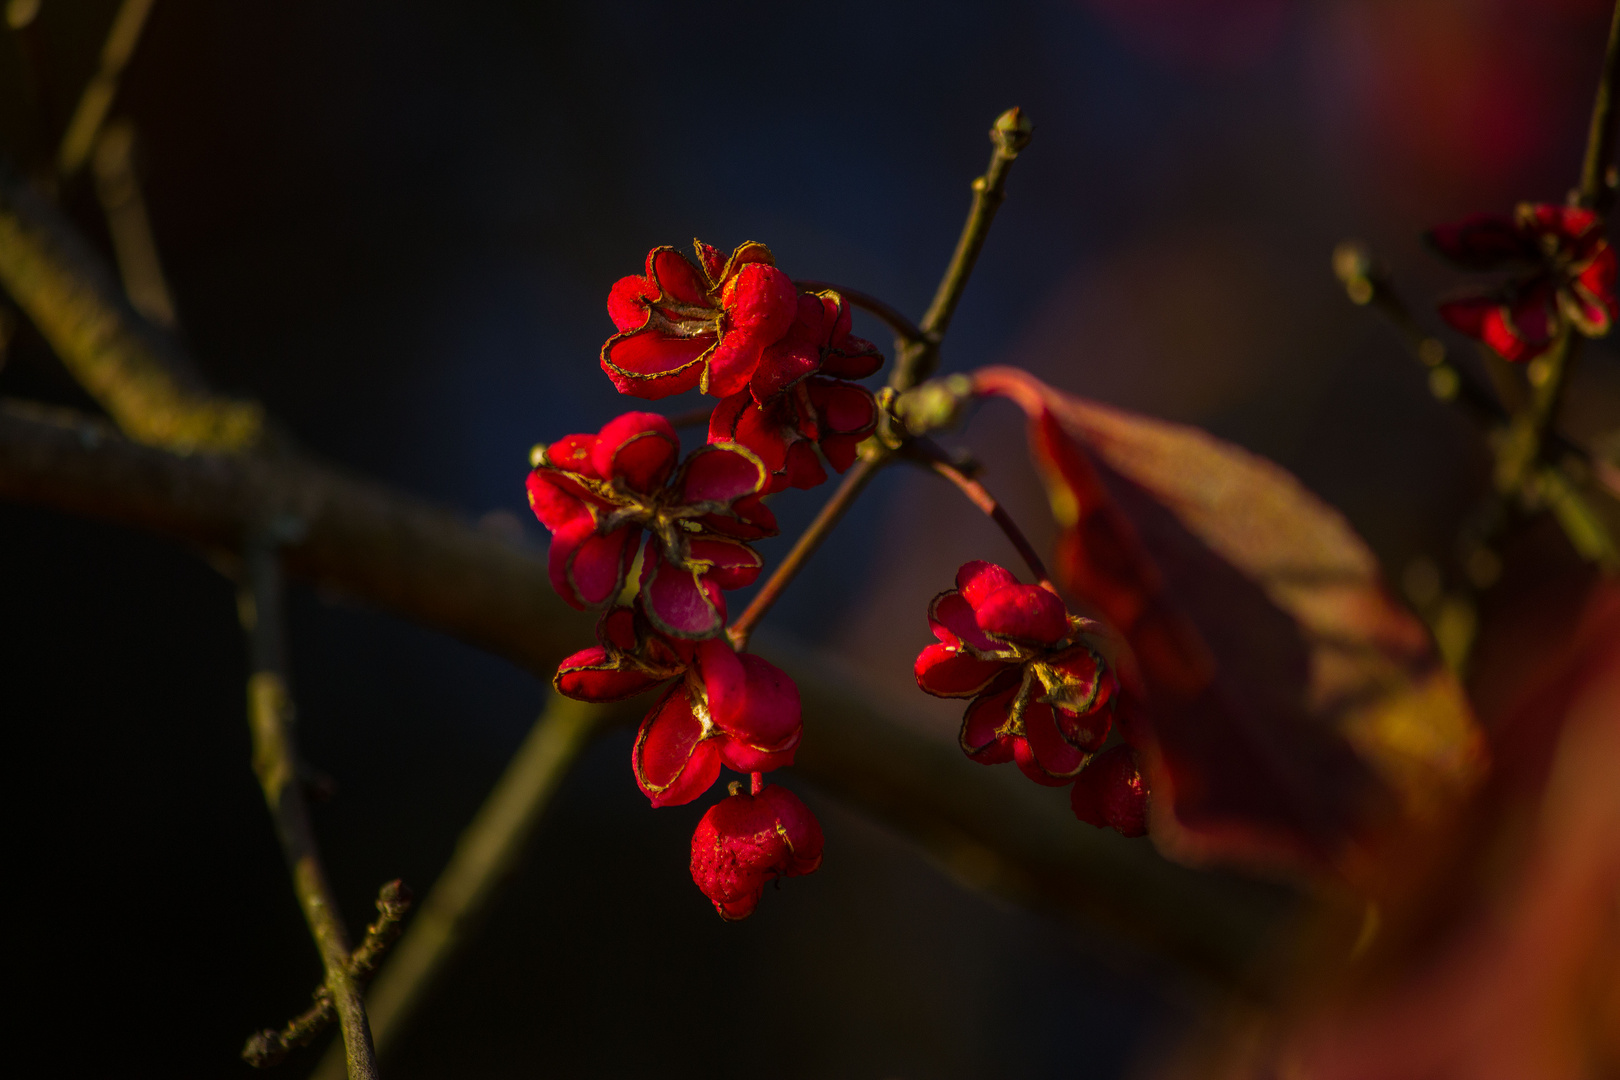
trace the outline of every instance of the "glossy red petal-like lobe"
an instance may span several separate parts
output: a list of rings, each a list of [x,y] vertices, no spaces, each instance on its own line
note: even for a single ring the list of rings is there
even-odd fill
[[[880,350],[873,344],[861,338],[852,335],[824,355],[820,370],[825,375],[841,379],[860,379],[872,375],[882,366],[884,358]]]
[[[818,370],[821,363],[820,349],[814,344],[791,335],[762,349],[758,365],[749,380],[749,391],[756,402],[768,404],[776,397]]]
[[[980,628],[968,603],[958,591],[950,590],[935,597],[931,603],[928,614],[930,625],[941,641],[949,641],[939,633],[941,628],[949,632],[954,638],[970,647],[989,653],[1001,651],[1004,646],[986,636]]]
[[[548,445],[546,449],[547,462],[553,468],[576,473],[596,479],[605,479],[596,473],[591,463],[592,452],[597,438],[597,434],[572,434]]]
[[[694,249],[698,256],[699,262],[710,281],[717,283],[722,279],[727,261],[726,257],[717,248],[694,238]]]
[[[743,332],[761,347],[774,343],[787,333],[798,314],[798,294],[790,278],[780,270],[763,262],[747,262],[724,283],[720,302],[731,330]]]
[[[877,411],[873,394],[864,387],[828,379],[813,379],[808,387],[810,400],[826,428],[834,432],[846,434],[868,433],[877,423]]]
[[[578,594],[569,574],[571,563],[580,546],[595,536],[594,522],[588,518],[576,520],[554,530],[548,552],[548,575],[555,592],[571,606],[578,610],[584,610],[587,604]]]
[[[606,650],[611,649],[623,652],[634,652],[640,642],[633,609],[626,607],[615,607],[605,611],[598,620],[596,634],[599,644]]]
[[[604,345],[600,360],[601,366],[619,392],[645,399],[657,399],[688,391],[698,386],[704,374],[703,356],[716,346],[716,336],[706,333],[685,337],[670,335],[650,327],[614,336]]]
[[[703,274],[683,254],[671,247],[664,246],[648,252],[647,276],[655,281],[661,291],[661,299],[669,299],[688,306],[706,306],[710,304],[707,285]]]
[[[660,543],[648,544],[643,566],[640,595],[643,609],[655,629],[673,637],[696,640],[715,636],[724,628],[726,615],[725,603],[719,585],[701,580],[699,572],[669,562]]]
[[[741,392],[746,392],[750,380],[760,361],[763,347],[752,335],[740,330],[732,330],[722,335],[716,348],[709,354],[699,386],[704,393],[722,398]]]
[[[955,580],[957,589],[970,607],[976,609],[991,594],[1001,589],[1020,584],[1014,574],[1000,565],[981,560],[975,560],[964,564],[959,568]]]
[[[1540,253],[1534,241],[1510,214],[1476,214],[1454,223],[1435,227],[1426,234],[1428,240],[1440,253],[1462,266],[1473,269],[1489,269],[1507,262],[1539,260]]]
[[[790,445],[782,471],[783,487],[791,487],[803,490],[811,489],[826,481],[827,475],[810,442],[801,440]]]
[[[701,519],[703,523],[709,530],[740,540],[752,540],[778,535],[779,527],[773,512],[763,501],[763,494],[770,489],[768,483],[761,494],[744,496],[732,505],[730,515],[710,514]]]
[[[1096,654],[1085,645],[1077,645],[1062,653],[1042,660],[1041,665],[1044,675],[1042,695],[1051,703],[1074,712],[1084,711],[1104,706],[1113,694],[1113,677]]]
[[[553,679],[553,686],[565,696],[578,700],[601,703],[622,700],[646,691],[664,680],[633,667],[616,662],[599,645],[579,652],[562,661]]]
[[[721,710],[729,715],[742,707],[746,699],[747,669],[729,642],[722,637],[697,642],[693,653],[694,661],[703,684],[711,717]]]
[[[633,562],[641,531],[638,526],[627,525],[604,535],[594,534],[582,538],[567,557],[566,574],[575,596],[586,606],[599,606],[611,602],[620,592]]]
[[[629,412],[615,418],[602,428],[592,450],[592,465],[599,477],[621,479],[633,490],[646,494],[662,486],[672,472],[679,453],[679,438],[669,420],[661,415],[647,412]]]
[[[1086,764],[1087,751],[1068,742],[1061,734],[1052,707],[1032,700],[1026,707],[1023,719],[1024,734],[1030,753],[1025,755],[1015,753],[1015,757],[1022,771],[1037,782],[1051,786],[1059,786],[1073,779]]]
[[[620,332],[635,330],[643,326],[650,316],[649,302],[658,296],[657,286],[645,276],[633,275],[619,279],[611,289],[607,307],[610,317]]]
[[[1047,589],[1032,585],[1011,585],[990,593],[974,606],[975,619],[981,630],[988,634],[1007,639],[1051,646],[1066,637],[1069,629],[1067,610],[1061,599]]]
[[[1088,752],[1096,752],[1106,740],[1112,725],[1112,710],[1106,706],[1078,713],[1060,708],[1053,708],[1059,730],[1065,741]]]
[[[750,390],[756,402],[766,404],[784,391],[820,369],[823,349],[826,342],[824,307],[820,298],[812,294],[798,296],[795,318],[784,335],[763,350],[759,364],[750,381]]]
[[[1136,752],[1130,746],[1120,744],[1096,756],[1081,773],[1071,794],[1071,806],[1077,818],[1096,827],[1112,827],[1126,837],[1138,837],[1147,834],[1148,787],[1140,768]]]
[[[738,659],[745,673],[741,687],[729,686],[718,700],[710,691],[710,711],[715,725],[740,742],[757,749],[774,750],[796,744],[801,724],[801,706],[797,686],[789,676],[763,659],[751,654],[742,654]]]
[[[553,533],[582,521],[589,523],[594,519],[583,501],[561,487],[551,474],[543,470],[534,470],[527,476],[526,485],[529,504],[538,520]]]
[[[969,704],[964,713],[963,723],[959,736],[959,744],[969,757],[983,764],[998,764],[1013,760],[1013,736],[1000,736],[997,731],[1007,722],[1009,708],[1019,688],[1016,684],[1009,688],[981,695]]]
[[[978,659],[944,642],[926,646],[915,662],[914,671],[918,686],[925,692],[938,697],[970,697],[978,695],[1000,674],[1007,669],[1008,664],[1002,661]]]
[[[638,730],[632,751],[632,768],[637,784],[655,807],[684,804],[696,798],[710,787],[719,774],[720,757],[709,730],[692,708],[684,682],[676,682],[646,716]]]
[[[687,504],[708,503],[729,506],[745,496],[763,491],[768,482],[768,472],[755,454],[737,444],[717,443],[704,446],[693,451],[683,464],[677,483],[682,501]]]
[[[715,537],[695,538],[688,542],[691,558],[708,566],[701,573],[705,582],[721,589],[743,588],[753,583],[763,566],[763,561],[756,551],[747,545]]]
[[[728,735],[722,735],[714,740],[719,749],[721,760],[725,766],[741,773],[768,772],[791,766],[800,742],[801,732],[795,731],[791,737],[779,746],[765,749],[760,748]]]

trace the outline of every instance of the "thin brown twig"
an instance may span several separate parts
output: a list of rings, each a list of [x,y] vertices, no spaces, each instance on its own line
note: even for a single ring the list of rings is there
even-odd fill
[[[906,316],[895,307],[867,293],[855,290],[833,283],[816,280],[796,280],[795,285],[802,290],[815,291],[836,291],[853,306],[866,311],[882,320],[894,332],[901,345],[923,341],[923,332]]]
[[[849,471],[842,482],[748,606],[726,632],[737,651],[744,651],[753,630],[854,502],[865,487],[893,456],[887,449],[881,449],[871,455],[862,457]]]
[[[1040,585],[1055,593],[1056,586],[1039,555],[1009,514],[982,483],[968,475],[941,455],[925,459],[932,471],[950,481],[980,510],[987,515],[1001,530],[1026,564]]]
[[[307,1045],[337,1020],[337,1013],[330,990],[324,984],[312,994],[313,1004],[279,1030],[265,1029],[248,1038],[241,1057],[254,1068],[267,1068],[281,1063],[293,1049]],[[350,957],[349,967],[351,975],[362,985],[369,981],[389,948],[398,937],[412,900],[410,890],[398,879],[383,886],[376,901],[379,917],[367,929],[361,944]],[[340,1055],[338,1065],[340,1073],[344,1066]]]
[[[974,199],[950,263],[931,304],[920,323],[918,337],[898,356],[891,384],[896,390],[903,391],[929,377],[937,366],[939,344],[947,329],[999,207],[1005,198],[1005,183],[1012,164],[1029,140],[1033,126],[1016,106],[997,117],[990,133],[993,150],[987,171],[972,182]]]
[[[241,611],[250,646],[252,671],[248,686],[248,717],[253,740],[253,766],[280,839],[299,902],[325,968],[325,984],[341,1027],[349,1080],[377,1080],[377,1067],[359,984],[350,969],[351,951],[336,902],[321,862],[306,801],[298,775],[298,757],[285,675],[282,615],[283,586],[279,561],[279,524],[258,529],[244,548],[246,586]]]
[[[395,1044],[448,962],[464,947],[516,866],[558,787],[607,710],[555,695],[459,840],[449,862],[431,888],[415,918],[368,994],[367,1003],[377,1055],[383,1059]],[[319,1080],[338,1080],[343,1074],[343,1059],[334,1046],[311,1076]]]

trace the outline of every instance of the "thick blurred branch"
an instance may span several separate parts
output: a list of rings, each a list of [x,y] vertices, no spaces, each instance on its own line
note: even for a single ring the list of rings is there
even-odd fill
[[[63,216],[10,170],[0,166],[0,283],[37,327],[80,384],[134,440],[181,450],[240,450],[258,444],[265,431],[262,409],[256,404],[213,395],[174,342],[136,315],[105,267]]]
[[[345,928],[319,854],[301,781],[291,702],[286,686],[282,612],[283,588],[278,554],[280,528],[273,522],[256,526],[245,548],[246,582],[240,611],[248,638],[252,672],[248,685],[248,718],[253,741],[253,764],[287,862],[296,893],[325,970],[325,987],[341,1026],[349,1080],[375,1080],[378,1074],[359,983],[350,969],[352,955]]]
[[[132,443],[96,421],[53,416],[14,407],[0,408],[0,497],[135,526],[226,553],[235,551],[245,528],[265,513],[289,514],[302,524],[301,534],[282,549],[287,571],[376,607],[469,641],[549,679],[560,657],[591,639],[592,619],[565,606],[550,588],[544,554],[478,530],[414,498],[304,461],[278,462],[251,456],[201,453],[184,456]],[[1044,908],[1093,920],[1223,986],[1254,985],[1264,978],[1255,968],[1292,901],[1280,890],[1178,867],[1161,859],[1146,842],[1124,840],[1077,823],[1062,802],[1007,770],[985,769],[963,759],[952,738],[932,738],[871,699],[845,672],[830,672],[801,651],[781,653],[760,650],[794,677],[817,732],[801,749],[796,766],[806,777],[913,836],[966,881]]]

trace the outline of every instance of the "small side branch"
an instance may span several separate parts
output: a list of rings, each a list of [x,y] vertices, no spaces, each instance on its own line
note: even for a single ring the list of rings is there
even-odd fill
[[[313,1004],[279,1031],[266,1029],[249,1038],[242,1052],[243,1059],[254,1068],[267,1068],[281,1063],[294,1048],[308,1045],[338,1018],[330,990],[323,984],[312,994]],[[352,977],[363,985],[370,980],[388,949],[399,936],[405,916],[411,906],[412,895],[402,881],[394,880],[383,887],[376,902],[379,918],[368,927],[361,944],[350,957],[349,967]]]
[[[321,863],[306,800],[298,776],[298,760],[290,700],[286,686],[282,612],[283,588],[276,531],[267,527],[251,538],[243,555],[248,584],[240,609],[249,641],[252,672],[248,687],[248,714],[253,743],[253,765],[284,851],[299,902],[325,967],[325,987],[341,1025],[349,1080],[374,1080],[378,1076],[370,1033],[358,981],[350,971],[351,951],[334,896]]]
[[[973,203],[949,265],[930,306],[919,326],[918,341],[903,350],[898,359],[891,385],[902,392],[931,376],[938,364],[938,346],[946,331],[999,208],[1005,197],[1005,183],[1012,164],[1029,141],[1033,126],[1016,106],[997,117],[990,134],[993,150],[986,173],[972,181]]]
[[[555,695],[459,840],[449,862],[427,896],[411,926],[378,977],[367,1001],[378,1056],[386,1055],[448,963],[466,946],[500,888],[510,877],[563,777],[582,751],[606,710]],[[344,1064],[333,1048],[314,1073],[315,1080],[339,1080]]]

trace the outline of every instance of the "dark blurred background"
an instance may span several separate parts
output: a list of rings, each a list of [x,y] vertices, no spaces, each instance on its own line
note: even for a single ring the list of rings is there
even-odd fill
[[[522,501],[527,449],[627,408],[596,367],[608,287],[658,243],[766,241],[790,274],[849,284],[920,314],[951,251],[996,113],[1020,104],[1037,126],[944,351],[947,369],[1014,361],[1066,389],[1203,426],[1282,462],[1349,515],[1396,576],[1419,553],[1442,552],[1485,475],[1477,434],[1430,399],[1421,369],[1332,280],[1328,253],[1346,235],[1366,239],[1424,303],[1455,279],[1421,249],[1422,227],[1524,198],[1558,201],[1574,179],[1609,6],[1602,0],[1122,0],[754,4],[158,0],[112,112],[134,126],[139,174],[184,339],[217,385],[261,399],[306,445],[344,464],[542,540]],[[960,886],[893,834],[801,785],[829,833],[825,868],[772,894],[747,923],[721,924],[686,875],[688,836],[706,802],[652,813],[629,777],[629,731],[599,741],[566,782],[523,869],[476,945],[435,992],[390,1076],[1116,1077],[1172,1043],[1196,1004],[1171,972],[1107,939],[997,904]],[[144,535],[0,505],[0,711],[10,844],[9,1057],[53,1056],[52,1075],[243,1075],[241,1040],[299,1010],[320,977],[249,767],[233,585],[192,554]],[[307,756],[338,785],[317,821],[340,898],[358,926],[379,882],[398,875],[424,890],[542,704],[539,680],[437,635],[300,590],[292,607],[292,668]],[[925,632],[923,605],[968,557],[1011,558],[998,536],[928,478],[892,471],[879,481],[777,609],[770,623],[902,690]],[[15,32],[0,50],[0,146],[24,169],[48,164],[117,9],[115,0],[44,0],[32,30],[35,91]],[[1046,518],[1012,417],[991,410],[967,430],[994,487],[1039,536]],[[24,320],[4,353],[0,393],[93,409]],[[1567,429],[1585,436],[1620,403],[1620,368],[1603,345],[1587,352]],[[81,174],[58,198],[96,244],[109,244],[92,183]],[[826,492],[776,500],[790,537]],[[952,705],[924,713],[952,731]]]

